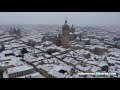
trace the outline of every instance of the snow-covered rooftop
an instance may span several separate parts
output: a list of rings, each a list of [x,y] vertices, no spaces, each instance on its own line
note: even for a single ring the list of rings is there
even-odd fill
[[[11,50],[6,50],[1,53],[6,54],[13,53],[13,51]]]
[[[79,70],[85,71],[89,70],[91,67],[92,66],[88,66],[84,67],[81,65],[76,65],[76,68],[81,69]]]
[[[46,78],[38,72],[30,74],[24,76],[18,77],[16,78]]]
[[[50,71],[53,67],[54,66],[47,64],[43,64],[45,65],[38,65],[37,68],[39,68],[40,70],[40,68],[46,71]]]
[[[8,74],[10,74],[23,71],[29,70],[34,68],[33,67],[28,65],[21,65],[23,66],[18,66],[7,69],[8,70]]]
[[[101,61],[98,65],[98,66],[103,67],[104,66],[108,66],[107,62],[105,61]]]
[[[11,56],[7,57],[2,57],[0,58],[0,62],[5,61],[11,61]]]
[[[9,62],[2,62],[1,64],[0,62],[0,67],[12,66],[13,66],[13,64]]]
[[[54,68],[49,71],[49,75],[50,74],[55,77],[58,78],[63,78],[67,75],[67,71],[62,68],[64,67],[59,66],[55,66]],[[60,72],[60,70],[62,70],[66,72],[64,73]]]

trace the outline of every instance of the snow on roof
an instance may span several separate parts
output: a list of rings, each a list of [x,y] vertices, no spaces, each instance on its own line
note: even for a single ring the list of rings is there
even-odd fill
[[[50,71],[53,67],[54,66],[47,64],[43,64],[45,65],[38,65],[37,68],[39,68],[40,70],[40,68],[46,71]]]
[[[4,38],[0,39],[0,42],[5,42],[3,41],[14,39],[13,37],[6,37],[8,38]]]
[[[108,66],[108,71],[112,73],[117,73],[116,69],[115,71],[115,66],[110,66],[109,68]]]
[[[8,70],[8,74],[10,74],[18,72],[29,70],[34,68],[31,66],[25,65],[21,65],[23,66],[18,66],[7,69]]]
[[[3,61],[11,61],[11,56],[7,57],[2,57],[0,58],[0,62]]]
[[[89,61],[86,63],[97,65],[99,64],[99,62],[94,60],[95,61]]]
[[[73,68],[73,67],[66,64],[62,62],[60,64],[61,67],[64,67],[62,68],[68,71],[72,70],[70,69]]]
[[[5,47],[9,47],[13,48],[22,47],[27,46],[25,44],[21,44],[12,42],[13,43],[11,43],[7,45],[5,45]]]
[[[33,49],[35,50],[35,53],[41,53],[43,52],[37,49]],[[34,52],[34,51],[33,50],[33,52]]]
[[[37,59],[32,55],[34,54],[28,53],[27,52],[24,56],[24,59],[28,61],[29,60]]]
[[[48,54],[45,54],[45,58],[46,56],[47,58],[52,56]]]
[[[100,42],[100,41],[96,39],[92,39],[91,42],[91,43],[95,44],[99,44]]]
[[[52,55],[57,55],[61,53],[58,52],[54,52],[56,53],[52,53]]]
[[[69,34],[73,34],[71,31]]]
[[[115,69],[115,66],[109,66],[108,69],[113,69],[111,70]]]
[[[39,60],[44,59],[46,59],[42,56],[38,57]]]
[[[114,64],[118,61],[112,59],[109,57],[107,57],[107,61],[112,64]]]
[[[41,45],[39,46],[34,46],[37,48],[41,48],[45,45]]]
[[[106,65],[108,66],[107,62],[106,61],[102,61],[97,65],[101,67],[102,67]]]
[[[38,72],[35,73],[29,74],[24,76],[18,77],[16,78],[28,78],[32,77],[33,78],[46,78]]]
[[[69,73],[72,67],[73,69],[73,67],[61,62],[59,65],[54,65],[53,69],[50,70],[49,73],[54,76],[58,78],[65,78],[65,77],[68,73],[68,71]]]
[[[47,47],[45,48],[47,49],[55,49],[55,47],[51,46]]]
[[[18,57],[15,58],[10,61],[14,66],[24,65],[24,62],[19,60],[21,59]]]
[[[64,56],[62,55],[57,55],[56,57],[60,59]]]
[[[110,57],[112,56],[108,57],[113,60],[116,60],[118,58],[114,57]]]
[[[93,66],[91,69],[92,72],[97,72],[95,71],[101,70],[101,68],[96,66]]]
[[[120,64],[120,61],[114,61],[119,64]],[[120,60],[120,59],[119,58],[119,60]]]
[[[99,45],[92,45],[88,48],[93,49],[98,48],[105,49],[107,48]]]
[[[32,64],[36,66],[40,64],[42,62],[40,61],[35,61],[37,62],[32,62]]]
[[[29,38],[25,37],[22,37],[22,38],[19,39],[23,41],[25,42],[29,42],[28,41]]]
[[[76,69],[77,68],[81,70],[86,71],[90,69],[92,67],[88,66],[84,67],[81,65],[76,65]]]
[[[108,54],[115,55],[116,57],[120,57],[120,54],[117,52],[111,52]]]
[[[118,68],[116,73],[118,73],[119,74],[118,77],[120,77],[120,72],[120,68]]]
[[[80,40],[79,36],[77,36],[76,40]]]
[[[73,59],[73,58],[70,57],[67,57],[62,60],[70,63]]]
[[[65,78],[66,74],[67,76],[67,71],[65,70],[62,68],[64,67],[58,66],[54,66],[54,68],[49,71],[49,75],[50,74],[55,77],[58,78]],[[65,73],[60,72],[60,70],[61,70],[66,71]]]
[[[13,50],[6,50],[1,53],[5,54],[14,53],[11,51]]]
[[[120,65],[116,64],[114,66],[120,69]]]
[[[30,58],[26,60],[30,62],[39,61],[45,59],[42,55],[41,57],[35,58]]]
[[[75,44],[75,47],[83,47],[79,44]]]
[[[103,37],[99,36],[96,36],[97,39],[98,37],[98,39]]]
[[[17,55],[21,54],[20,53],[20,50],[14,50],[14,54]]]
[[[54,58],[46,59],[50,62],[51,61],[58,61],[58,59],[53,57]],[[45,59],[44,58],[44,60],[45,60]]]
[[[0,35],[0,38],[12,37],[10,35]]]
[[[90,52],[87,50],[82,49],[76,52],[79,53],[84,54],[82,53],[86,54]]]
[[[74,65],[77,65],[78,63],[78,61],[74,60],[75,61],[71,63]]]
[[[78,34],[78,32],[74,32],[74,34]]]
[[[97,36],[94,34],[88,34],[90,35],[86,35],[89,36]]]
[[[95,46],[98,48],[102,48],[103,49],[107,47],[99,46]]]
[[[59,47],[55,48],[58,49],[61,51],[65,51],[65,48]]]
[[[86,38],[81,40],[86,41],[91,40],[87,38]]]
[[[12,56],[8,56],[6,57],[1,57],[0,59],[1,63],[2,61],[5,62],[3,61],[8,61],[12,63],[12,64],[16,66],[17,65],[20,63],[21,65],[21,62],[19,60],[21,59],[18,57]],[[17,64],[14,63],[18,63],[17,62],[20,62]]]
[[[6,62],[2,63],[4,62],[0,63],[0,66],[3,67],[14,65],[12,63],[8,62]]]
[[[46,41],[41,44],[46,44],[47,45],[53,43],[49,41]]]

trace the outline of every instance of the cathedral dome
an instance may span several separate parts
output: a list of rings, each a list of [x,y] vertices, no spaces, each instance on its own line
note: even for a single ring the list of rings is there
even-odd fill
[[[67,24],[67,20],[65,20],[65,24],[62,26],[62,30],[69,30],[69,25]]]

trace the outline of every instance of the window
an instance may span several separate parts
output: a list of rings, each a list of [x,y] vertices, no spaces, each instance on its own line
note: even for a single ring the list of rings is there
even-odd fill
[[[24,75],[25,73],[25,71],[22,71],[21,74]]]
[[[28,69],[27,73],[29,74],[30,72]]]
[[[23,75],[27,72],[24,71],[22,71],[22,75]]]
[[[23,75],[21,73],[17,73],[18,77],[19,76]]]

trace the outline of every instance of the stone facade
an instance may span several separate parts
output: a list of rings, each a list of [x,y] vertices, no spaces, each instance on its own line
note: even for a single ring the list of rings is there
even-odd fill
[[[70,37],[69,36],[69,25],[67,24],[67,20],[65,20],[65,23],[62,27],[62,34],[59,34],[58,41],[62,44],[60,45],[64,48],[68,48],[69,46]]]
[[[18,72],[11,74],[9,74],[9,78],[14,78],[22,76],[33,73],[33,69],[29,70]]]
[[[8,74],[9,76],[9,78],[14,78],[22,76],[33,73],[35,71],[32,69],[28,70],[27,70],[14,73]]]

